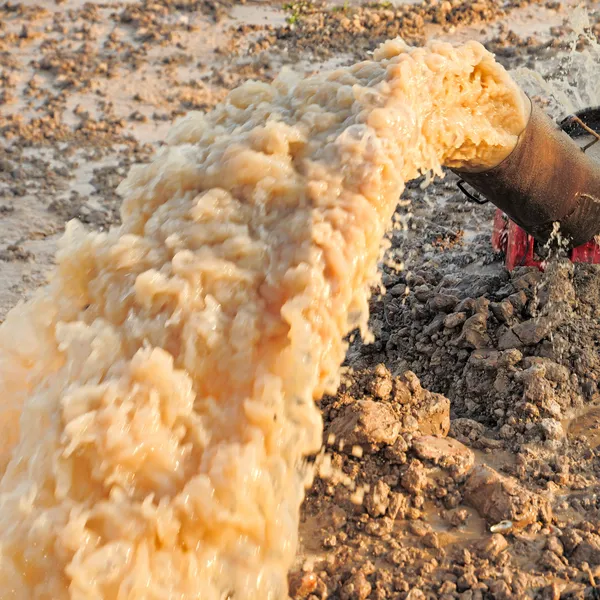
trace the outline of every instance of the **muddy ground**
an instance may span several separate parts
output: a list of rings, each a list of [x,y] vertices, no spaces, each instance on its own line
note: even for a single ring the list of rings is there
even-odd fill
[[[384,266],[385,293],[373,297],[371,326],[376,342],[366,345],[355,336],[348,354],[344,382],[337,396],[322,399],[325,452],[315,458],[318,473],[303,505],[300,554],[289,581],[292,598],[359,600],[373,599],[600,598],[600,266],[572,265],[558,256],[543,273],[522,267],[509,274],[490,243],[493,208],[466,203],[451,175],[423,189],[418,181],[410,185],[403,200],[411,200],[410,216],[402,209],[404,228],[392,232],[389,264],[404,262],[403,272]],[[560,57],[572,48],[583,56],[600,30],[598,9],[589,4],[590,38],[574,36],[566,20],[574,6],[554,1],[427,0],[415,3],[221,2],[214,0],[146,0],[139,2],[0,2],[0,317],[47,279],[57,240],[69,219],[77,218],[98,231],[118,223],[120,200],[114,189],[133,163],[147,161],[160,144],[171,121],[190,110],[208,110],[244,79],[270,79],[285,65],[308,73],[361,58],[384,39],[398,35],[417,45],[433,36],[451,40],[480,39],[510,68],[533,67],[555,77],[566,63]]]

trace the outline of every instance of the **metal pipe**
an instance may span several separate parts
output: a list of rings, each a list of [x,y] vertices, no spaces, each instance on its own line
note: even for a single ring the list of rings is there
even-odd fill
[[[600,232],[600,164],[588,157],[568,135],[559,129],[541,109],[532,104],[531,114],[527,125],[510,155],[495,167],[481,172],[454,171],[461,178],[504,212],[514,222],[540,242],[545,243],[551,238],[555,223],[559,223],[559,232],[564,243],[571,247],[576,247],[589,241]]]

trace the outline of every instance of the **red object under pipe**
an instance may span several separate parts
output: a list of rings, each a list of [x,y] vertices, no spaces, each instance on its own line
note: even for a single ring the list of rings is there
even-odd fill
[[[494,251],[505,253],[505,267],[510,271],[519,266],[535,266],[543,271],[544,263],[535,255],[535,239],[507,217],[499,208],[495,213],[492,237],[492,244]],[[573,262],[600,264],[600,246],[592,240],[584,244],[574,248],[569,253],[569,258]]]

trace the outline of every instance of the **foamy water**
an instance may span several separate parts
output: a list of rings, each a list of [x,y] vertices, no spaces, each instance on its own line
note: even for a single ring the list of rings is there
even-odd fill
[[[172,129],[167,145],[151,164],[133,169],[124,185],[123,225],[107,234],[91,234],[71,223],[61,245],[53,280],[32,301],[13,310],[0,328],[0,373],[4,442],[0,456],[0,585],[3,599],[273,599],[286,598],[286,576],[296,551],[299,507],[304,493],[303,457],[319,449],[323,425],[313,400],[336,389],[345,352],[344,336],[357,326],[366,331],[368,294],[378,280],[377,266],[382,240],[406,181],[428,171],[439,174],[441,165],[477,168],[496,165],[510,152],[527,121],[528,105],[518,87],[482,46],[472,42],[458,48],[436,43],[416,50],[394,40],[381,47],[369,61],[302,81],[285,71],[272,85],[251,82],[230,93],[226,102],[208,115],[192,114]]]

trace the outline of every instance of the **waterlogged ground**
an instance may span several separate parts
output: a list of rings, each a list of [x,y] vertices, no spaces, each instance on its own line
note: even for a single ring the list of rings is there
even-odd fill
[[[600,598],[600,407],[600,268],[555,262],[544,274],[522,268],[509,275],[490,248],[492,207],[467,204],[450,176],[423,189],[416,182],[404,194],[413,206],[404,231],[393,231],[389,264],[404,261],[404,272],[385,267],[386,294],[373,298],[371,323],[376,342],[367,346],[355,338],[347,358],[348,374],[337,396],[322,400],[327,458],[317,457],[319,472],[303,506],[300,553],[289,583],[292,598],[385,599]],[[566,19],[574,14],[574,6],[558,2],[455,0],[372,4],[240,3],[193,0],[93,3],[70,0],[62,3],[0,2],[0,316],[46,280],[56,241],[68,220],[77,217],[91,229],[104,230],[119,221],[116,187],[132,164],[150,159],[173,119],[190,110],[208,110],[244,79],[270,79],[285,65],[308,73],[359,59],[383,40],[400,34],[416,45],[433,36],[451,40],[480,39],[510,68],[528,67],[577,84],[583,104],[594,99],[593,75],[585,59],[600,31],[598,9],[590,4],[588,37],[574,35]],[[519,77],[555,112],[547,87],[524,72]]]

